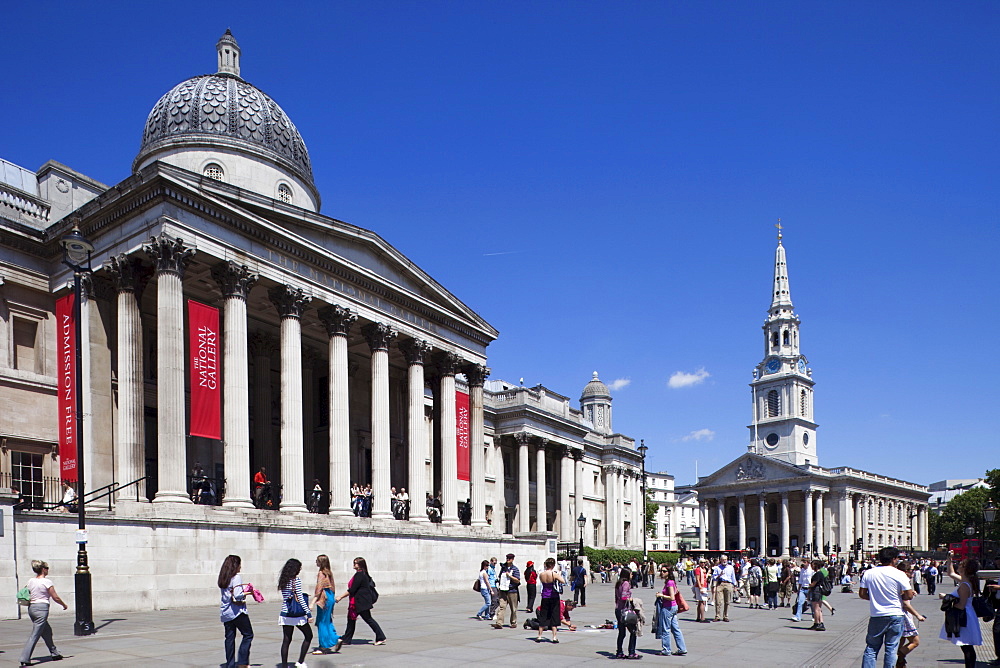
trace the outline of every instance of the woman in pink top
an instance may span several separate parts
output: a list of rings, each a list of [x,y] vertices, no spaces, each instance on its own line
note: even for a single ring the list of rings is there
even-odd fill
[[[631,610],[632,591],[630,582],[632,574],[629,568],[622,567],[619,572],[619,579],[615,587],[615,612],[618,629],[616,658],[626,658],[623,652],[623,644],[626,630],[630,633],[628,658],[633,659],[642,658],[635,651],[637,635],[637,629],[635,623],[628,627],[624,622],[624,618],[627,611]]]
[[[677,586],[670,574],[670,566],[663,563],[660,567],[660,576],[664,581],[664,586],[661,592],[656,593],[657,617],[657,636],[661,641],[661,650],[660,655],[664,656],[671,655],[671,644],[670,639],[672,635],[678,649],[672,655],[682,656],[687,654],[685,643],[677,618],[678,611],[676,602]]]

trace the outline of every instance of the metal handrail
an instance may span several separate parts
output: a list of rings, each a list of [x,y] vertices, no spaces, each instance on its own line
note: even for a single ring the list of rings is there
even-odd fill
[[[144,476],[121,486],[117,481],[100,489],[113,487],[100,496],[94,498],[89,500],[88,503],[105,497],[109,497],[108,510],[112,509],[111,497],[122,490],[137,484],[148,479],[150,476]],[[137,493],[137,501],[138,499],[138,491]]]
[[[116,481],[85,493],[83,502],[85,506],[106,497],[109,499],[108,504],[108,511],[112,510],[113,506],[112,496],[121,490],[137,484],[142,481],[147,480],[150,476],[143,476],[143,477],[122,485]],[[41,504],[40,510],[53,510],[63,505],[61,501],[45,504]],[[81,499],[77,498],[75,502],[79,503]]]

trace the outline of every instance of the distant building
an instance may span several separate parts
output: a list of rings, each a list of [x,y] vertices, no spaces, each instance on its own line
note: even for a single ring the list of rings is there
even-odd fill
[[[647,485],[650,501],[657,505],[653,531],[647,543],[650,550],[679,550],[683,542],[687,548],[698,548],[699,509],[697,492],[689,488],[675,488],[674,475],[664,472],[647,473]]]
[[[931,495],[929,502],[930,509],[939,514],[942,512],[949,502],[957,496],[971,489],[989,487],[983,478],[976,478],[974,479],[967,479],[945,480],[933,483],[927,488]]]
[[[888,545],[924,548],[928,545],[927,487],[849,467],[825,468],[820,466],[814,414],[814,378],[807,357],[801,353],[799,331],[801,322],[791,301],[785,251],[779,232],[774,264],[772,300],[763,328],[763,357],[753,371],[751,442],[747,452],[712,474],[699,479],[696,485],[702,518],[698,523],[701,541],[715,549],[754,549],[771,555],[844,553],[860,540],[868,552]]]

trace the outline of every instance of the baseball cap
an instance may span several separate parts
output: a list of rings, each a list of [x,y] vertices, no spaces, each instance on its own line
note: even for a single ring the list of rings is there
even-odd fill
[[[515,555],[512,553],[508,553],[506,556],[507,559],[511,559],[515,558]]]

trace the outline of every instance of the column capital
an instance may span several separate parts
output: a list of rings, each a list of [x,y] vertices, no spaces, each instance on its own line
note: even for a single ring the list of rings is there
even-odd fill
[[[584,453],[583,449],[571,448],[570,451],[572,456],[576,462],[580,462],[583,459]]]
[[[423,365],[427,356],[432,348],[431,344],[426,340],[410,338],[403,340],[398,343],[398,347],[403,354],[409,366],[410,365]]]
[[[470,387],[482,387],[491,372],[490,368],[478,363],[472,363],[465,366],[463,370]]]
[[[302,289],[286,284],[287,285],[275,286],[268,291],[269,297],[282,319],[289,318],[300,318],[312,299],[312,297],[306,295]]]
[[[396,337],[397,333],[391,326],[380,322],[372,322],[363,326],[361,331],[369,346],[371,352],[382,351],[388,351],[389,346],[391,341]]]
[[[179,237],[172,237],[162,232],[159,236],[151,237],[148,243],[143,246],[143,250],[154,260],[156,274],[172,273],[182,277],[185,269],[195,253],[195,249],[185,245],[183,239]]]
[[[437,369],[440,375],[445,376],[453,376],[461,371],[464,360],[454,353],[443,351],[437,355],[435,361]]]
[[[247,265],[240,265],[231,260],[213,265],[211,272],[212,276],[219,286],[225,298],[235,297],[245,300],[250,291],[256,284],[259,279],[258,275],[252,273]]]
[[[515,440],[519,446],[527,446],[531,439],[531,435],[526,432],[519,432],[513,435]]]
[[[274,336],[260,331],[256,331],[251,333],[248,339],[249,347],[252,357],[272,357],[279,347],[279,342]]]
[[[357,319],[358,316],[349,309],[338,305],[334,304],[322,308],[318,310],[318,315],[321,321],[325,326],[329,336],[347,336],[353,324]]]
[[[109,274],[113,277],[118,292],[131,292],[137,295],[141,294],[152,272],[151,268],[143,263],[139,258],[131,257],[125,254],[111,257],[108,270]]]

